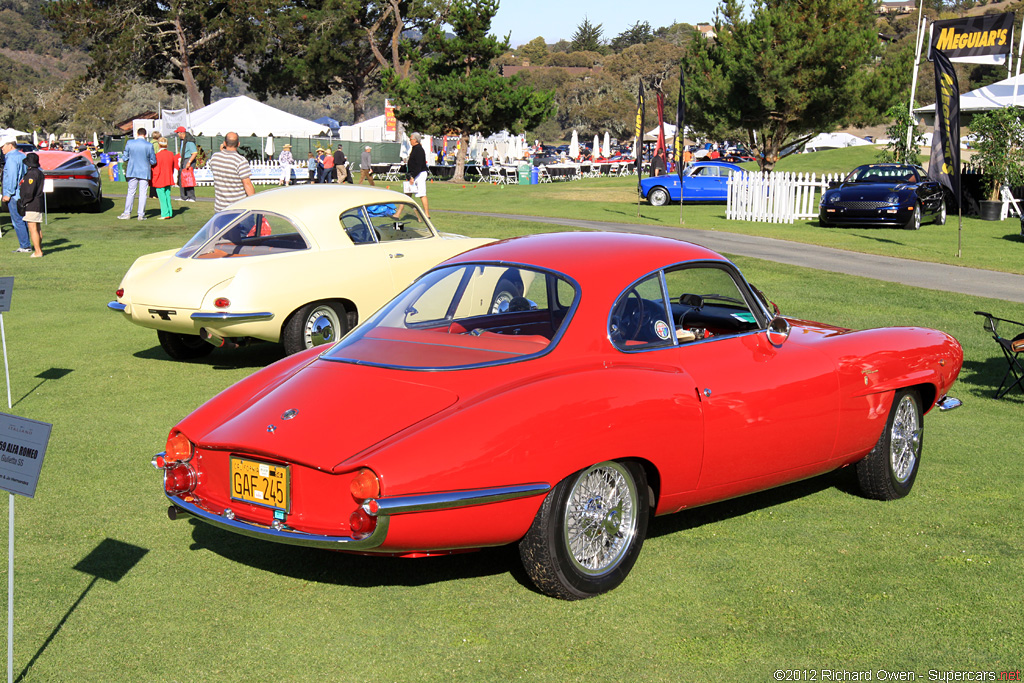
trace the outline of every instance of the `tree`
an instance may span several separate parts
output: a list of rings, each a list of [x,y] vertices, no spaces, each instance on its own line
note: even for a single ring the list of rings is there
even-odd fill
[[[44,15],[70,45],[81,44],[87,49],[93,62],[90,72],[95,77],[107,79],[113,76],[139,77],[184,90],[192,107],[198,108],[210,103],[213,88],[224,84],[228,77],[240,71],[236,46],[249,40],[248,31],[254,25],[248,4],[229,0],[198,2],[189,0],[53,0],[44,6]]]
[[[248,63],[245,76],[246,83],[257,95],[295,95],[301,97],[315,97],[327,95],[339,89],[350,95],[354,122],[365,120],[366,93],[379,85],[381,68],[392,63],[383,55],[392,53],[392,41],[398,41],[406,30],[420,30],[444,17],[444,3],[425,0],[265,0],[266,4],[259,27],[259,39],[248,43],[242,53]],[[396,43],[398,65],[403,63],[403,49]],[[407,47],[416,49],[411,41]]]
[[[907,103],[893,105],[886,112],[886,116],[892,121],[885,131],[889,141],[884,149],[880,151],[879,158],[883,163],[904,163],[917,164],[920,151],[917,129],[913,117],[909,112]],[[909,147],[907,143],[908,128],[913,128]]]
[[[611,40],[610,46],[614,52],[620,52],[631,46],[650,42],[654,37],[650,24],[646,21],[642,22],[638,21],[630,27]]]
[[[603,44],[602,37],[602,24],[592,25],[586,16],[578,26],[571,39],[571,46],[570,51],[587,51],[600,52]]]
[[[684,63],[691,86],[687,88],[688,120],[704,133],[731,128],[747,130],[751,148],[762,153],[761,170],[772,170],[783,148],[845,123],[860,97],[857,74],[872,62],[879,49],[872,0],[755,0],[748,20],[738,0],[723,0],[716,14],[717,41],[693,40]]]
[[[973,145],[975,151],[972,161],[982,167],[987,199],[998,200],[1002,184],[1021,185],[1024,181],[1024,108],[1011,106],[994,109],[974,116],[971,123],[972,132],[978,137]]]
[[[453,0],[447,22],[455,36],[450,38],[436,25],[424,33],[420,41],[422,52],[411,54],[412,78],[404,78],[394,68],[385,69],[382,80],[383,89],[394,98],[397,118],[412,128],[433,135],[458,134],[460,143],[454,180],[463,181],[466,151],[470,132],[489,134],[505,129],[515,134],[535,126],[551,115],[553,92],[537,92],[519,83],[518,79],[505,79],[491,67],[492,60],[508,49],[508,42],[486,35],[498,6],[498,0]]]
[[[541,65],[548,54],[548,49],[543,37],[537,37],[526,44],[521,46],[518,51],[523,58],[528,59],[531,65]]]

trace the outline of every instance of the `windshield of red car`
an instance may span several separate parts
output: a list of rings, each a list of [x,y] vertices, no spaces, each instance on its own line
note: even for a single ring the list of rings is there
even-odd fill
[[[499,264],[467,264],[447,267],[430,272],[349,334],[324,356],[330,360],[416,370],[457,369],[504,363],[544,353],[557,341],[565,327],[578,298],[578,287],[564,276],[550,271]]]

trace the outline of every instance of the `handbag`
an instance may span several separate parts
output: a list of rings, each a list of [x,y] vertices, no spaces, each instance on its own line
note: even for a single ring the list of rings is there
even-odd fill
[[[188,188],[195,187],[196,183],[194,171],[193,167],[189,167],[181,170],[181,187]]]

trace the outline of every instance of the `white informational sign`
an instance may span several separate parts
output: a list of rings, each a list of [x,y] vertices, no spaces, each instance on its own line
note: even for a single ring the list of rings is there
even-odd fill
[[[11,493],[33,498],[37,485],[52,426],[51,424],[12,415],[0,412],[0,488]]]
[[[14,279],[13,275],[8,277],[0,277],[0,313],[10,311],[11,299],[13,289]]]
[[[52,193],[55,191],[54,178],[45,178],[43,188],[44,193]]]

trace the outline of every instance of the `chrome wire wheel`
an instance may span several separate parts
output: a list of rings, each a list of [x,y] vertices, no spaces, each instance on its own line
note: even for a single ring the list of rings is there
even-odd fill
[[[903,395],[895,411],[890,436],[890,465],[893,476],[901,484],[906,483],[913,472],[920,452],[922,431],[917,409],[913,398],[909,395]]]
[[[324,304],[316,307],[307,316],[303,334],[306,348],[331,343],[337,340],[339,330],[342,329],[340,318],[337,312],[330,306]]]
[[[619,463],[609,462],[589,468],[578,477],[568,495],[564,528],[564,539],[571,560],[580,573],[590,576],[599,576],[616,568],[630,548],[637,529],[637,490],[634,480]]]

